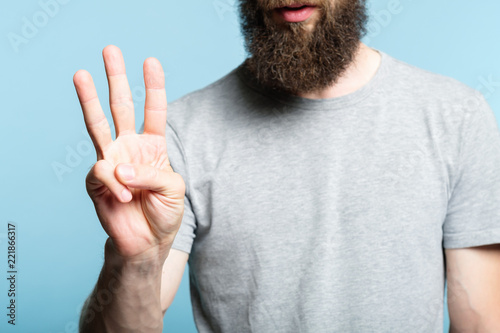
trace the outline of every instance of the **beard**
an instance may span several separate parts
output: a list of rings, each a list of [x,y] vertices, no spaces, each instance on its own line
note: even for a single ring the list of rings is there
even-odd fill
[[[246,59],[244,65],[257,80],[268,89],[276,90],[291,94],[308,93],[326,88],[337,82],[339,78],[353,61],[360,46],[360,40],[366,32],[366,24],[367,20],[365,0],[308,0],[307,4],[316,5],[320,15],[312,31],[306,30],[304,22],[277,24],[272,18],[272,9],[293,4],[295,0],[240,0],[240,14],[242,31],[245,41],[245,47],[250,57]]]

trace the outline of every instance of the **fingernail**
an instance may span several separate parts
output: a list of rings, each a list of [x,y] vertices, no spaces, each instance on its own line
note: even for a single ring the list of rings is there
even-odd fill
[[[127,189],[123,189],[121,195],[122,195],[122,199],[126,202],[130,201],[132,199],[132,195],[130,191]]]
[[[133,169],[132,165],[128,164],[121,164],[119,167],[118,171],[121,176],[126,180],[130,180],[134,179],[135,175],[134,169]]]

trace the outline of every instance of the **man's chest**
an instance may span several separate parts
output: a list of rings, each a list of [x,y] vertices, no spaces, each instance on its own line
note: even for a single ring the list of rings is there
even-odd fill
[[[433,130],[410,120],[393,119],[388,111],[365,118],[355,114],[342,117],[321,117],[318,113],[308,117],[278,116],[252,123],[225,141],[215,160],[193,184],[197,200],[197,209],[205,210],[198,222],[197,238],[202,235],[206,246],[213,243],[215,251],[230,251],[231,245],[262,248],[263,253],[272,252],[276,246],[310,247],[314,237],[341,244],[349,243],[353,247],[366,244],[391,244],[397,238],[412,242],[438,240],[442,237],[441,229],[446,213],[449,190],[447,170],[434,137],[428,133]],[[228,245],[221,248],[219,244]]]

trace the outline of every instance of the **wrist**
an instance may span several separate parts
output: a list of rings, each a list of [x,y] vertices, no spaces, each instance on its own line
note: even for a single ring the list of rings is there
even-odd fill
[[[109,269],[111,269],[115,272],[127,272],[128,274],[133,273],[143,276],[153,275],[154,276],[162,272],[163,265],[167,257],[170,250],[171,244],[161,246],[159,245],[132,257],[126,257],[121,255],[114,246],[112,239],[108,237],[105,246],[104,256],[105,260],[105,266]]]

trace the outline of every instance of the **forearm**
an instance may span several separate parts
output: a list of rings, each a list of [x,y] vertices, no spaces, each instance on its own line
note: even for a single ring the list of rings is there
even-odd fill
[[[159,254],[146,261],[135,262],[125,261],[116,254],[107,241],[105,252],[105,262],[95,288],[87,300],[82,311],[80,319],[80,333],[92,332],[96,333],[105,332],[118,332],[122,333],[135,332],[162,332],[163,324],[163,314],[160,299],[161,278],[164,256]]]

